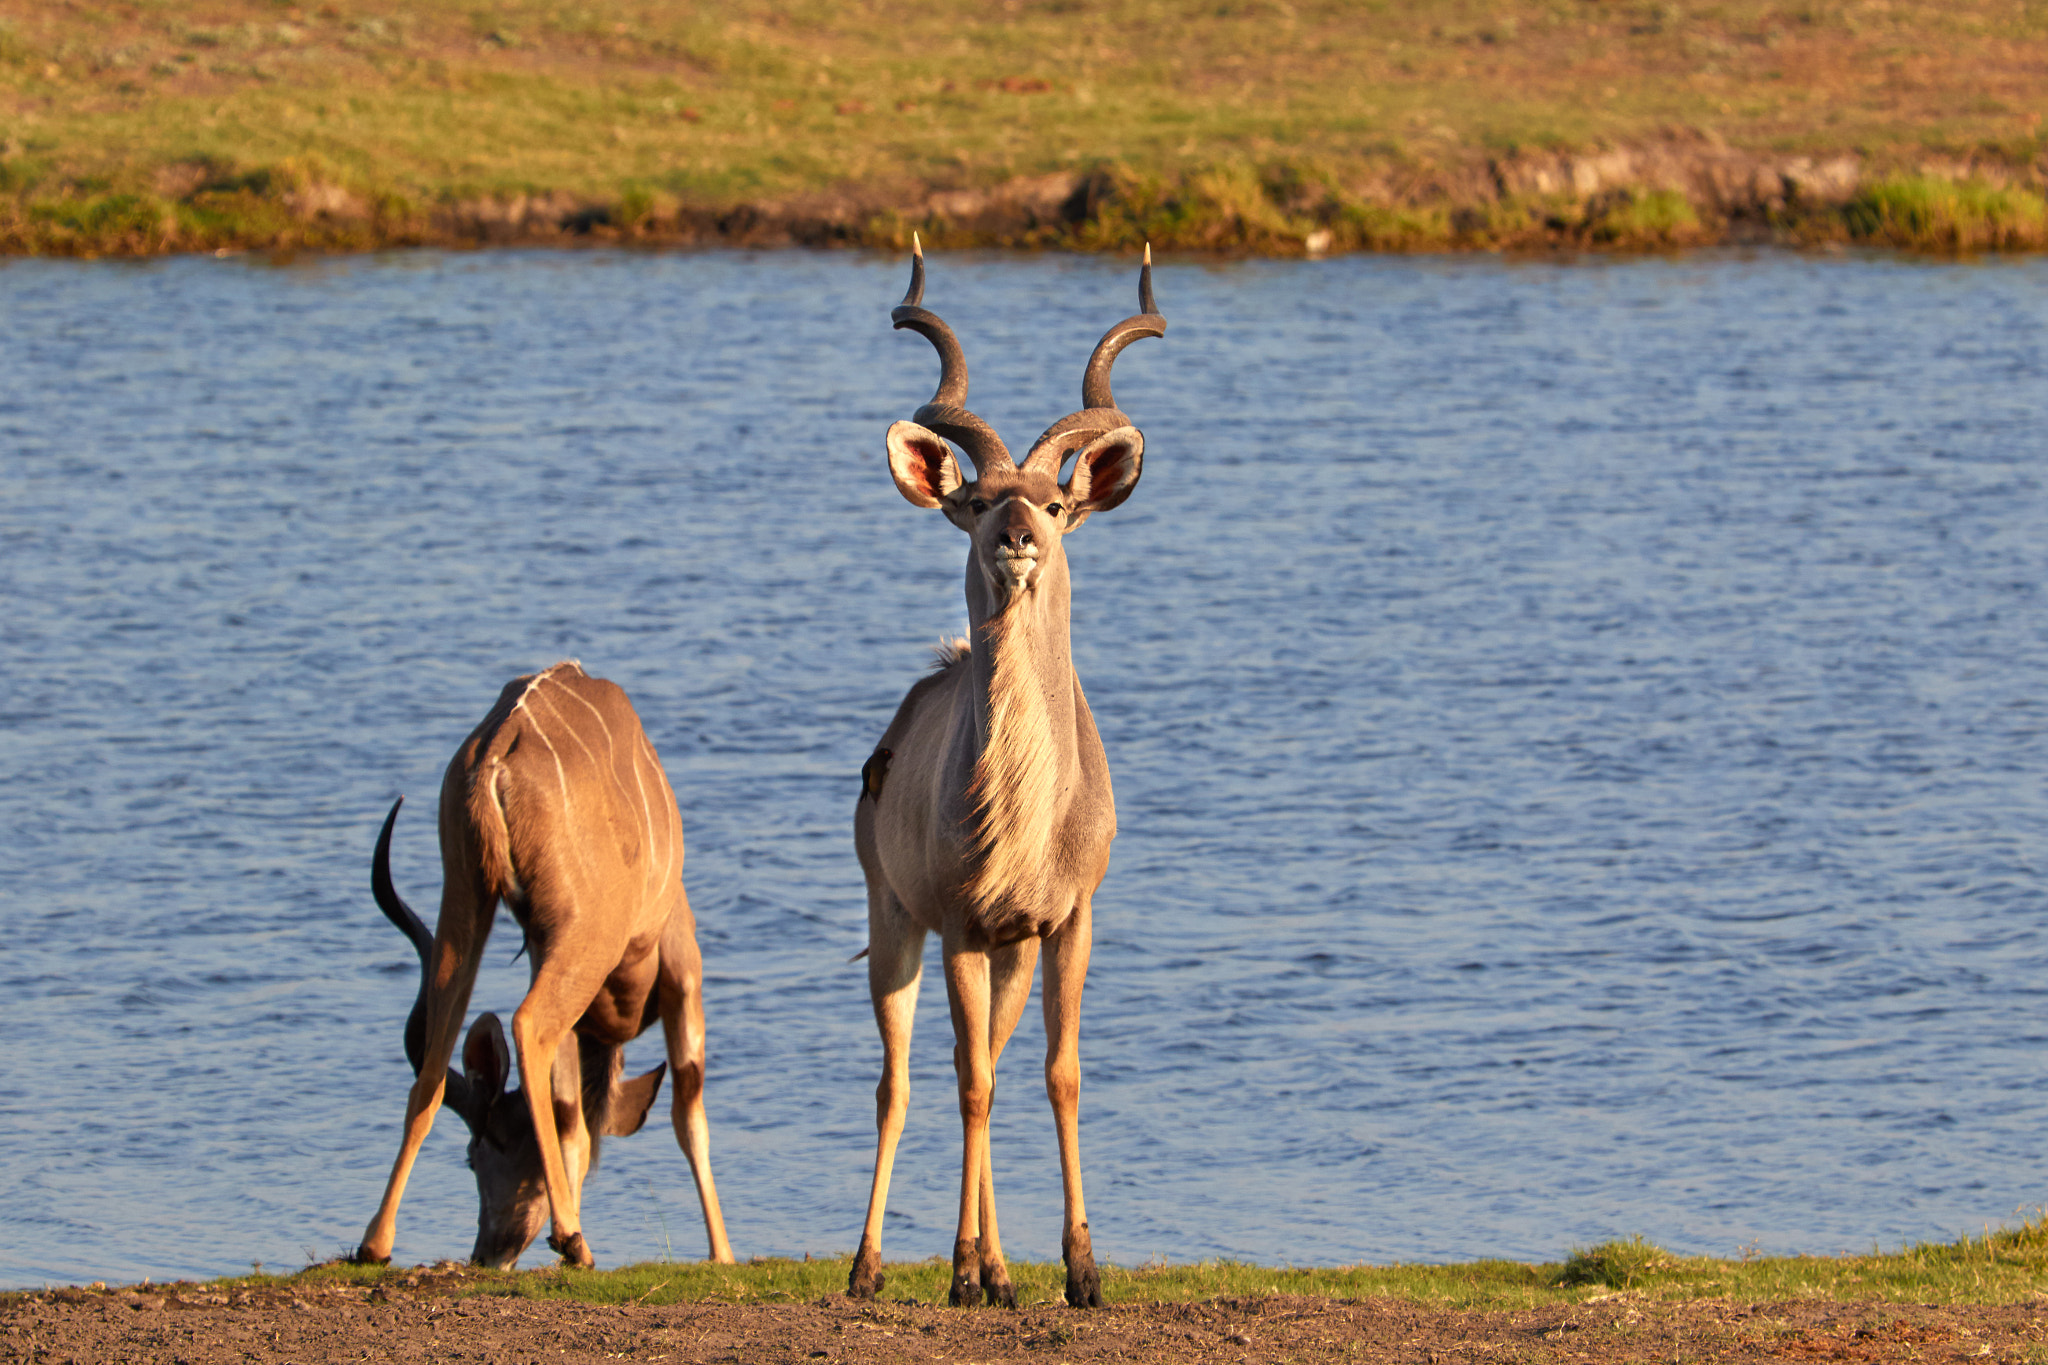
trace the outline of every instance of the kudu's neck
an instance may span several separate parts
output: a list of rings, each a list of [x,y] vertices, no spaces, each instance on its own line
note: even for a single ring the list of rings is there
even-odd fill
[[[1004,605],[972,560],[968,567],[967,596],[971,629],[971,669],[976,745],[973,779],[968,794],[978,822],[972,846],[978,862],[967,887],[970,899],[987,908],[1006,902],[1020,909],[1038,909],[1050,894],[1048,845],[1073,786],[1076,769],[1076,688],[1071,658],[1069,582],[1063,555],[1041,573],[1034,588]]]
[[[1055,725],[1073,718],[1073,675],[1070,629],[1070,587],[1064,556],[1042,573],[1035,587],[1005,605],[972,560],[968,568],[967,599],[971,632],[971,665],[977,702],[977,749],[987,749],[992,739],[991,720],[1000,706],[1026,703],[1025,691],[1049,707],[1044,719]]]

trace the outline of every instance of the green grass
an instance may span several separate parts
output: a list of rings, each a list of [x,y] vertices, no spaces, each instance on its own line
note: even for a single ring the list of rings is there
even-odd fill
[[[1095,174],[1099,188],[1082,220],[953,227],[956,242],[1119,250],[1143,238],[1178,249],[1272,252],[1532,247],[1656,250],[1715,238],[1725,227],[1707,207],[1647,184],[1552,200],[1500,199],[1487,188],[1490,158],[1649,145],[1742,149],[1760,155],[1856,153],[1872,182],[1854,205],[1789,211],[1780,227],[1793,236],[1960,250],[2040,246],[2048,9],[2001,0],[1729,0],[1682,4],[1573,0],[964,0],[325,0],[133,0],[22,7],[0,21],[0,250],[93,253],[479,240],[474,205],[567,195],[597,237],[689,237],[737,206],[845,201],[823,239],[886,245],[911,230],[944,229],[920,208],[931,192],[983,189],[1030,177]]]
[[[1727,1299],[1754,1303],[1798,1299],[1956,1304],[2034,1303],[2048,1278],[2048,1219],[2038,1216],[1982,1235],[1864,1255],[1720,1258],[1679,1256],[1633,1236],[1571,1251],[1562,1262],[1534,1264],[1492,1260],[1461,1264],[1277,1268],[1229,1262],[1102,1268],[1105,1298],[1113,1303],[1154,1303],[1291,1294],[1349,1299],[1386,1298],[1443,1308],[1520,1309],[1626,1293],[1657,1300]],[[707,1301],[738,1303],[807,1302],[844,1291],[850,1262],[845,1258],[798,1261],[766,1259],[735,1267],[694,1262],[645,1264],[606,1271],[561,1269],[502,1273],[466,1267],[404,1270],[329,1263],[288,1276],[250,1275],[210,1283],[212,1292],[277,1291],[331,1287],[656,1304]],[[884,1300],[944,1304],[950,1267],[935,1259],[888,1266]],[[1064,1270],[1057,1264],[1011,1263],[1020,1305],[1061,1303]]]
[[[1885,245],[1910,245],[1960,251],[2039,249],[2048,245],[2048,205],[2038,193],[1971,180],[1956,181],[1921,175],[1888,177],[1863,189],[1847,206],[1844,216],[1852,236]]]

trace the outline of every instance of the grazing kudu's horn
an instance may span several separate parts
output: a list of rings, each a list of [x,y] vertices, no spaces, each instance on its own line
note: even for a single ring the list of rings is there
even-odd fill
[[[914,234],[912,280],[903,302],[892,311],[893,328],[915,330],[931,341],[939,355],[942,367],[939,385],[931,401],[918,408],[912,420],[960,446],[974,463],[979,477],[998,456],[1006,467],[1015,465],[1003,441],[985,421],[964,407],[968,386],[968,373],[963,349],[949,326],[936,314],[920,306],[924,283],[924,260],[920,243]]]
[[[395,802],[382,827],[374,849],[371,881],[374,900],[388,919],[411,941],[421,961],[421,984],[404,1029],[404,1045],[407,1059],[416,1077],[422,1068],[425,1045],[425,1021],[429,983],[432,973],[434,936],[396,892],[388,861],[395,821],[405,798],[401,795]],[[466,1076],[449,1068],[443,1102],[466,1121],[475,1122]]]
[[[1087,364],[1083,380],[1083,409],[1067,415],[1047,429],[1034,443],[1022,466],[1027,469],[1037,466],[1057,478],[1060,465],[1069,451],[1097,434],[1133,424],[1117,407],[1111,391],[1111,370],[1120,352],[1137,339],[1164,336],[1168,321],[1157,311],[1152,290],[1150,244],[1145,249],[1139,284],[1139,314],[1127,318],[1110,328],[1099,341]]]

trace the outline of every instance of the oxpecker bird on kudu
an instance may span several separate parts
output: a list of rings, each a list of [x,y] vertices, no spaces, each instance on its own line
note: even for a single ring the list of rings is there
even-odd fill
[[[1070,1305],[1100,1306],[1101,1297],[1082,1191],[1078,1138],[1078,1022],[1091,944],[1091,899],[1105,872],[1117,824],[1106,757],[1070,657],[1070,578],[1063,540],[1092,514],[1122,504],[1139,480],[1144,440],[1112,398],[1109,375],[1117,355],[1135,339],[1162,336],[1167,325],[1153,304],[1149,247],[1139,277],[1140,312],[1108,330],[1083,373],[1082,407],[1051,425],[1017,464],[994,429],[964,406],[969,380],[962,347],[946,323],[922,306],[924,259],[914,246],[911,286],[892,321],[927,337],[938,351],[942,373],[933,399],[886,433],[891,474],[904,498],[937,510],[971,539],[964,583],[971,635],[944,650],[935,671],[911,688],[864,769],[854,834],[868,893],[870,992],[885,1052],[877,1098],[878,1146],[870,1202],[848,1292],[866,1298],[882,1288],[881,1234],[893,1159],[906,1117],[910,1039],[926,933],[939,934],[955,1041],[954,1057],[964,1138],[950,1302],[1016,1304],[998,1236],[989,1149],[993,1069],[1024,1008],[1043,945],[1046,1085],[1056,1121],[1064,1190],[1063,1248]],[[955,444],[973,466],[970,478],[954,458]]]

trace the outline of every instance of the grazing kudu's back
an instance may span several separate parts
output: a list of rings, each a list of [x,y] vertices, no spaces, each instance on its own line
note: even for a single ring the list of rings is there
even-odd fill
[[[1102,1302],[1082,1194],[1078,1144],[1078,1020],[1091,942],[1091,898],[1105,872],[1117,824],[1106,758],[1070,658],[1068,569],[1062,539],[1092,513],[1118,506],[1139,480],[1143,439],[1113,402],[1109,381],[1113,359],[1130,341],[1165,331],[1151,300],[1149,249],[1140,279],[1140,314],[1115,326],[1100,341],[1083,377],[1083,408],[1049,427],[1019,466],[990,426],[965,408],[967,373],[962,351],[948,325],[922,307],[923,257],[914,255],[912,286],[893,321],[929,337],[941,356],[941,381],[933,400],[887,432],[891,472],[902,495],[918,506],[937,509],[971,538],[965,585],[971,636],[945,651],[935,673],[912,687],[863,772],[854,834],[869,893],[869,986],[886,1056],[877,1098],[879,1148],[865,1227],[848,1291],[870,1297],[882,1287],[880,1242],[891,1169],[907,1106],[908,1048],[927,931],[941,936],[964,1135],[951,1302],[1015,1304],[997,1228],[987,1140],[994,1065],[1021,1014],[1044,943],[1047,1089],[1056,1118],[1065,1196],[1066,1300],[1078,1308]],[[975,477],[964,478],[948,441],[971,459]]]
[[[406,1028],[406,1052],[417,1076],[408,1098],[403,1141],[378,1212],[367,1229],[356,1259],[383,1263],[392,1254],[397,1210],[410,1171],[443,1097],[468,1124],[481,1205],[475,1261],[511,1266],[551,1215],[550,1244],[570,1263],[593,1263],[580,1231],[580,1189],[602,1135],[638,1129],[661,1081],[660,1069],[626,1083],[617,1079],[623,1045],[660,1019],[675,1080],[671,1122],[695,1177],[714,1261],[731,1261],[712,1176],[702,1092],[704,1055],[701,961],[682,880],[683,844],[676,800],[624,691],[568,662],[512,682],[452,759],[444,775],[439,821],[444,880],[440,913],[432,937],[391,886],[387,853],[397,805],[385,822],[372,867],[375,899],[420,953],[423,981]],[[531,988],[513,1016],[511,1047],[495,1015],[481,1016],[463,1044],[463,1072],[448,1068],[498,902],[503,900],[523,929],[531,960]],[[505,1090],[514,1052],[524,1090]]]

